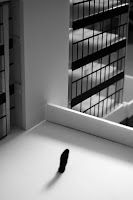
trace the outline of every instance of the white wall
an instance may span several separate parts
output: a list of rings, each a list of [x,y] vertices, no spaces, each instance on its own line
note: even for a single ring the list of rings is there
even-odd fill
[[[22,126],[27,129],[33,126],[38,123],[44,119],[44,107],[46,102],[54,103],[58,105],[67,106],[68,96],[68,59],[69,45],[68,41],[69,33],[69,0],[55,0],[57,1],[49,0],[20,0],[20,8],[21,18],[20,20],[21,24],[20,28],[21,54],[22,74],[22,78],[23,114]]]

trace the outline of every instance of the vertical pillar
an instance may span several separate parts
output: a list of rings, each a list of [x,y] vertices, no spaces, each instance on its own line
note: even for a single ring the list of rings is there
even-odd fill
[[[9,91],[9,8],[8,3],[4,3],[3,8],[3,22],[4,38],[4,57],[5,73],[5,86],[6,92],[5,90],[6,98],[6,124],[7,132],[9,132],[10,128],[10,107],[9,94],[10,96]]]

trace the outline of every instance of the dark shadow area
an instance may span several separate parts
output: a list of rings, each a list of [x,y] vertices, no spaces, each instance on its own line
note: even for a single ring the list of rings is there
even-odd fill
[[[62,174],[61,174],[57,172],[53,178],[46,184],[45,189],[49,189],[53,187],[57,182],[60,178]]]
[[[60,141],[62,142],[69,146],[69,144],[72,145],[87,149],[89,151],[93,151],[99,154],[103,154],[103,155],[112,157],[112,158],[127,162],[133,164],[133,148],[117,143],[89,134],[62,126],[58,125],[53,124],[55,123],[45,122],[43,126],[44,126],[44,132],[40,133],[40,130],[38,134],[37,129],[36,130],[36,134],[39,135],[45,140],[45,137],[52,138],[50,139]],[[88,128],[89,130],[89,126],[88,124]]]
[[[129,117],[131,118],[127,118],[120,123],[126,126],[133,127],[133,116]]]
[[[133,44],[133,25],[131,30],[131,28],[129,28],[128,37],[128,44]]]

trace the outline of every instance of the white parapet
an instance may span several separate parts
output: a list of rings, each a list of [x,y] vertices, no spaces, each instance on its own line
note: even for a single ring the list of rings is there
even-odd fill
[[[113,122],[106,120],[107,119],[98,118],[94,116],[89,115],[78,112],[71,109],[66,108],[52,104],[48,104],[47,107],[47,117],[46,117],[48,121],[55,123],[78,130],[103,138],[116,142],[133,147],[133,128],[127,127],[123,125]]]
[[[129,102],[125,102],[123,103],[119,106],[113,111],[107,115],[106,114],[105,119],[115,122],[119,123],[126,119],[127,118],[129,118],[133,116],[133,100]]]

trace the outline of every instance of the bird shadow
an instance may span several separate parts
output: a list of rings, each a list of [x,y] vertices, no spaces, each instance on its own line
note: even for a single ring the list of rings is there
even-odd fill
[[[53,187],[61,177],[63,175],[61,173],[57,172],[53,178],[45,185],[45,189],[47,189],[47,190]]]

